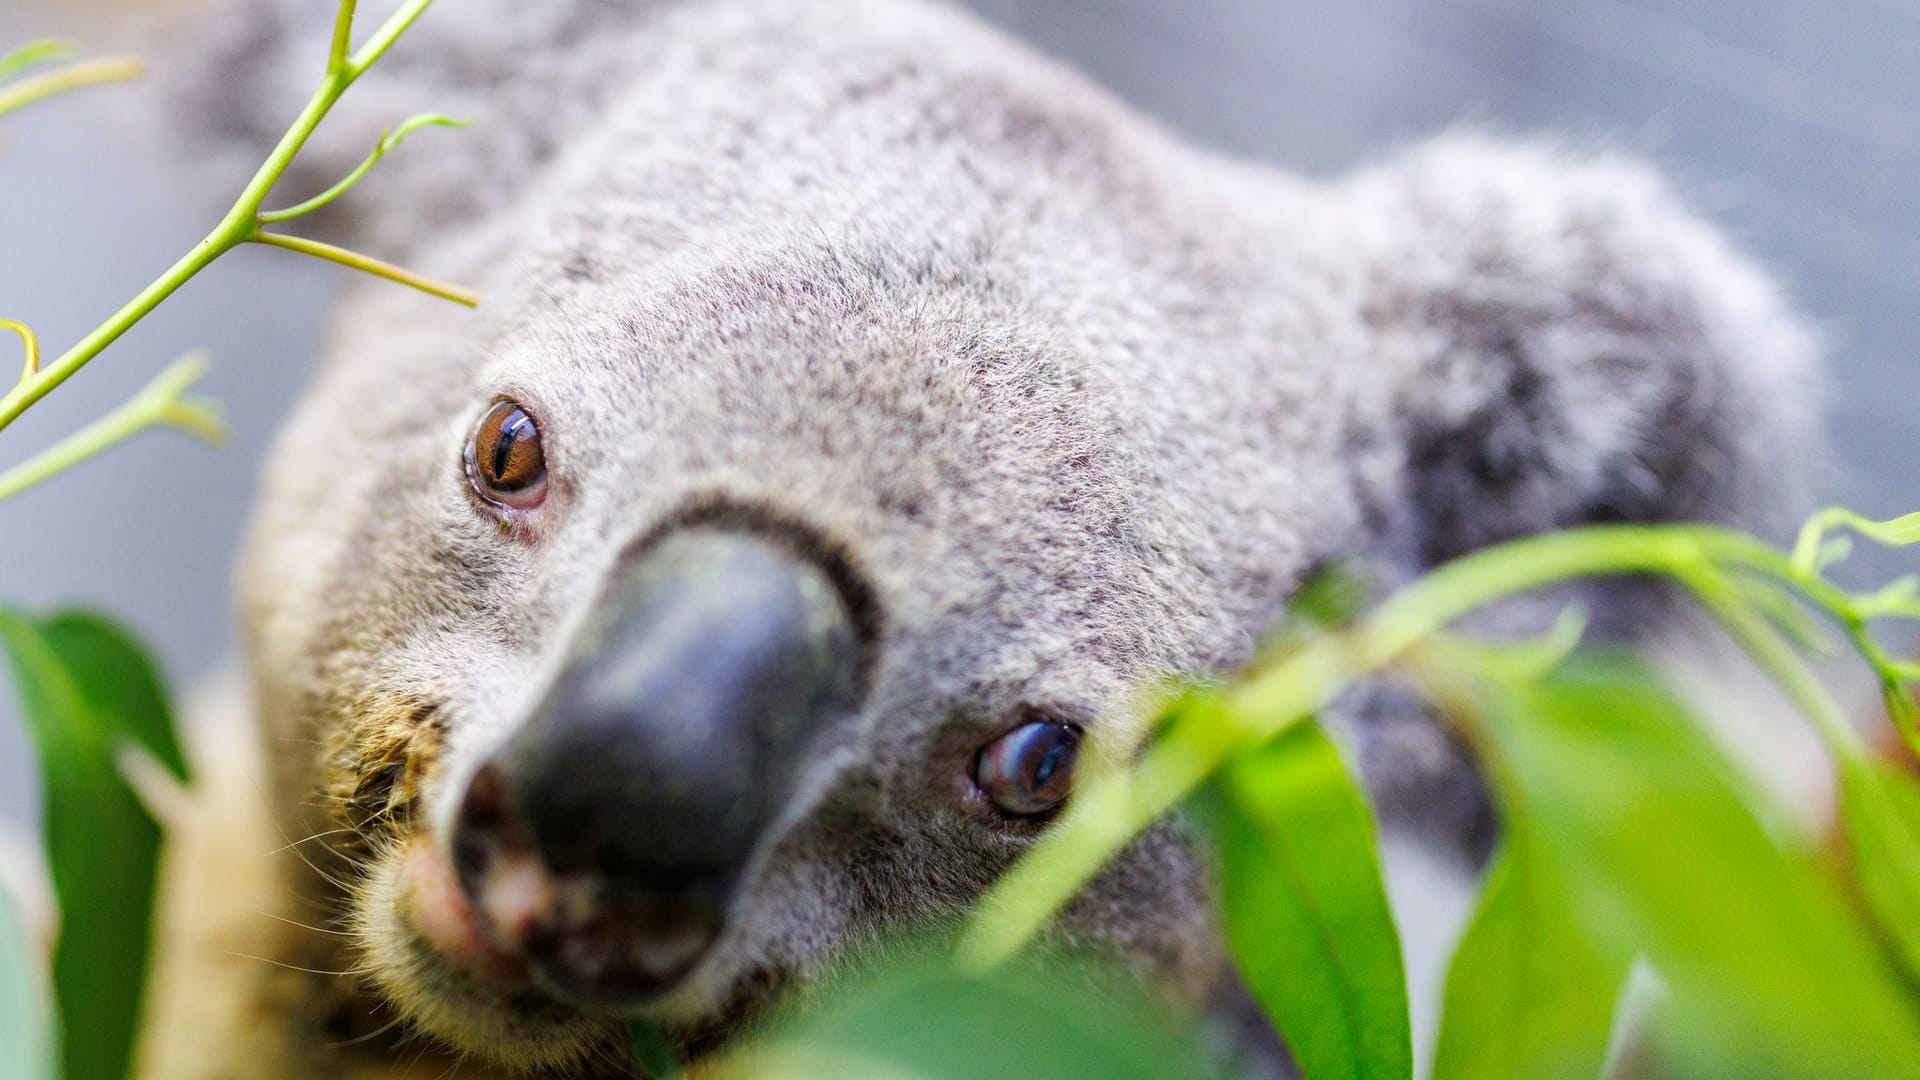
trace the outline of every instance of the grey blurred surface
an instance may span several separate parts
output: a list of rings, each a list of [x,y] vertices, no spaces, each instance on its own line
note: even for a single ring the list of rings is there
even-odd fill
[[[1689,196],[1769,263],[1832,339],[1838,388],[1833,427],[1848,472],[1823,494],[1887,514],[1920,504],[1920,455],[1911,454],[1920,264],[1920,6],[1903,0],[1560,0],[1384,0],[1363,4],[1323,0],[973,0],[988,18],[1083,69],[1150,113],[1207,144],[1320,174],[1459,121],[1620,145],[1661,162]],[[206,346],[220,362],[206,389],[227,401],[236,439],[220,454],[169,434],[152,435],[0,509],[0,598],[32,608],[75,601],[110,608],[154,641],[176,685],[189,683],[230,647],[229,565],[258,461],[316,346],[332,270],[265,249],[240,251],[206,275],[0,440],[0,464],[9,464],[124,399],[165,360]],[[166,131],[136,118],[137,87],[98,90],[22,113],[0,125],[0,314],[32,322],[55,350],[82,334],[190,245],[211,221],[214,204],[164,146]],[[0,0],[0,45],[67,29],[112,6],[101,0]],[[0,703],[0,819],[27,816],[35,800],[10,698]],[[459,18],[458,0],[449,0],[428,18]],[[0,370],[12,371],[11,341],[0,341]]]

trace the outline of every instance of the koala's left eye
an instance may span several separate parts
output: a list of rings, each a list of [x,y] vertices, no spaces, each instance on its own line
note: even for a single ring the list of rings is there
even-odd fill
[[[1013,815],[1030,816],[1047,812],[1063,802],[1071,790],[1072,776],[1080,738],[1077,728],[1047,719],[1027,723],[980,749],[974,768],[974,783],[1002,810]]]
[[[516,509],[534,509],[544,500],[547,486],[547,469],[538,425],[520,405],[510,400],[500,400],[491,407],[472,434],[465,457],[469,481],[477,493],[489,502]]]

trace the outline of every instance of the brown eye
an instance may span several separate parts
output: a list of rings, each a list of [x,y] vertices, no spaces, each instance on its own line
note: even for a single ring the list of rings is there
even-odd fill
[[[1080,734],[1075,728],[1053,721],[1034,721],[1021,726],[981,749],[974,767],[975,784],[1000,808],[1010,814],[1028,816],[1044,813],[1058,806],[1069,795]]]
[[[467,449],[466,466],[469,480],[477,493],[490,502],[517,509],[532,509],[544,501],[547,485],[547,471],[538,428],[531,416],[515,402],[504,400],[494,404],[477,427]]]

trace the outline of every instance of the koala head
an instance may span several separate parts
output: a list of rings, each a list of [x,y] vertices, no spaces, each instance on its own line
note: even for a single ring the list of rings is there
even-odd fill
[[[1758,523],[1805,442],[1810,349],[1767,285],[1636,166],[1459,136],[1337,182],[1309,182],[1190,150],[1077,79],[944,8],[892,2],[780,4],[733,0],[704,5],[481,4],[436,11],[346,113],[471,103],[480,128],[405,151],[367,182],[358,238],[485,291],[477,314],[447,309],[381,281],[349,286],[322,365],[271,460],[243,574],[250,659],[284,829],[331,838],[322,874],[293,870],[307,893],[343,910],[374,992],[452,1048],[521,1068],[577,1064],[618,1041],[618,1017],[652,1017],[692,1053],[721,1043],[775,1001],[800,994],[893,933],[947,930],[1044,829],[1104,747],[1126,745],[1156,684],[1241,664],[1307,573],[1328,560],[1360,559],[1390,578],[1503,536],[1580,521],[1704,516]],[[1202,863],[1170,824],[1139,839],[1054,923],[1053,938],[1142,974],[1172,1002],[1199,1002],[1221,974]],[[1457,830],[1483,813],[1450,742],[1425,719],[1348,709],[1341,727],[1392,819],[1427,816]],[[321,43],[309,5],[285,4],[246,39]]]

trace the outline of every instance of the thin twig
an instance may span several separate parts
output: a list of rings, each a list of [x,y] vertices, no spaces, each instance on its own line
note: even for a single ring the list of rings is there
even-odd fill
[[[319,258],[384,278],[469,307],[477,306],[481,299],[479,294],[463,287],[436,280],[399,266],[347,249],[307,238],[262,232],[249,238],[251,242],[282,248]]]
[[[35,375],[39,371],[40,357],[40,349],[37,336],[31,328],[25,324],[15,320],[0,319],[0,329],[12,331],[22,339],[24,350],[23,369],[19,381],[24,382]]]
[[[175,362],[126,403],[0,476],[0,503],[95,456],[130,437],[156,427],[172,427],[215,445],[225,442],[228,432],[210,402],[185,396],[208,366],[205,357],[194,353]]]
[[[85,61],[43,73],[0,88],[0,116],[63,92],[87,86],[136,80],[144,74],[144,65],[136,56],[114,56]]]

